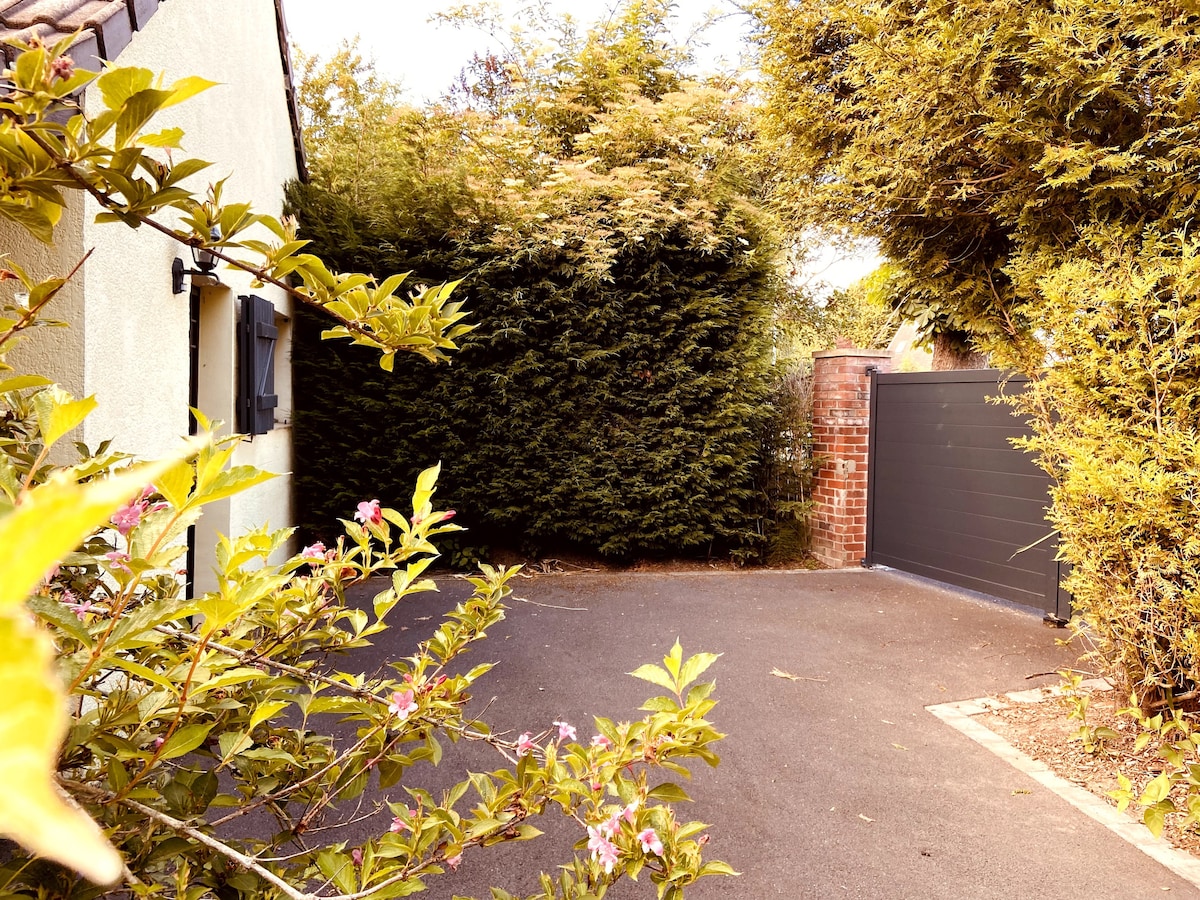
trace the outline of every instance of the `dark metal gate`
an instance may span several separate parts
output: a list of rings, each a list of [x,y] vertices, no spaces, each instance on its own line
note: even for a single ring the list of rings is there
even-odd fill
[[[1045,519],[1050,478],[1023,451],[1013,448],[1009,439],[1029,434],[1027,428],[1005,405],[986,401],[999,393],[1000,372],[994,370],[962,371],[873,375],[872,383],[867,533],[867,565],[884,565],[1041,609],[1059,620],[1069,618],[1069,598],[1059,588],[1060,575],[1051,528]],[[1006,382],[1006,392],[1020,390],[1025,379],[1015,377]]]

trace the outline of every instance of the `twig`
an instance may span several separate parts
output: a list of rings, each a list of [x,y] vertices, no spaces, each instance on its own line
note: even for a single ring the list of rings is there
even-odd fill
[[[569,611],[589,611],[589,608],[583,607],[572,607],[543,603],[530,600],[513,595],[508,598],[511,601],[519,602],[539,607]]]
[[[312,900],[313,895],[301,892],[250,857],[238,851],[229,845],[182,821],[131,799],[122,797],[76,782],[70,782],[69,789],[87,793],[105,802],[119,802],[225,856],[258,875],[279,889],[293,900]]]

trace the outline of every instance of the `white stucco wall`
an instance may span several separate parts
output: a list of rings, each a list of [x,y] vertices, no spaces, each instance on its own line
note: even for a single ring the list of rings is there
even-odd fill
[[[80,269],[43,311],[42,318],[70,322],[70,328],[54,327],[30,329],[8,356],[7,363],[23,374],[40,374],[53,378],[77,398],[86,395],[83,373],[83,326],[85,315],[84,288],[89,263]],[[66,277],[84,257],[82,217],[83,201],[81,195],[66,193],[68,207],[55,230],[55,242],[49,245],[42,243],[8,220],[0,219],[0,253],[22,267],[30,277],[38,281],[56,276]],[[3,286],[5,300],[13,302],[21,289],[17,281],[6,281]],[[66,439],[81,439],[83,435],[73,434]]]
[[[189,250],[152,229],[95,223],[96,201],[76,197],[56,236],[56,246],[47,249],[12,226],[0,226],[0,248],[40,277],[67,271],[89,248],[94,251],[80,278],[67,288],[50,314],[72,321],[72,330],[42,330],[12,360],[24,370],[47,373],[77,395],[94,394],[100,406],[76,437],[92,446],[111,437],[116,448],[147,458],[171,449],[188,430],[189,370],[189,293],[171,293],[171,261],[178,255],[192,268]],[[226,177],[223,200],[252,202],[255,211],[278,215],[283,205],[283,184],[297,174],[272,0],[177,0],[165,3],[117,59],[120,66],[139,66],[163,73],[165,84],[196,74],[221,84],[157,116],[152,130],[177,125],[185,131],[184,154],[215,163],[192,180],[190,187],[202,194],[208,184]],[[249,275],[219,267],[220,285],[204,288],[202,296],[200,406],[208,416],[224,420],[226,433],[235,427],[236,325],[239,294],[254,293],[274,303],[280,327],[276,374],[280,403],[275,430],[240,444],[235,460],[283,476],[206,510],[197,545],[197,590],[205,590],[215,583],[210,573],[216,533],[233,534],[265,524],[277,528],[292,524],[291,478],[290,300],[284,292],[270,287],[251,289]],[[98,106],[99,91],[84,98],[93,113]]]
[[[117,63],[164,73],[164,83],[195,74],[221,84],[160,114],[153,127],[181,126],[186,154],[215,164],[192,179],[191,187],[201,193],[208,184],[226,177],[223,200],[253,203],[255,211],[278,215],[283,205],[283,184],[297,174],[272,0],[208,0],[165,3],[122,53]],[[101,405],[88,424],[87,437],[114,436],[115,444],[149,456],[170,447],[188,430],[189,338],[188,293],[171,294],[170,266],[178,255],[192,268],[189,250],[145,227],[135,234],[111,225],[97,225],[86,215],[83,242],[96,248],[97,263],[87,278],[86,383]],[[217,532],[230,534],[268,523],[275,529],[292,523],[290,477],[292,440],[289,414],[273,431],[242,443],[235,460],[285,476],[208,509],[198,534],[197,590],[210,586],[211,549]],[[249,275],[220,266],[220,286],[204,288],[201,323],[201,409],[234,429],[237,296],[253,292],[272,302],[283,317],[292,313],[288,295],[271,287],[251,289]],[[276,354],[290,360],[290,347],[281,341]]]

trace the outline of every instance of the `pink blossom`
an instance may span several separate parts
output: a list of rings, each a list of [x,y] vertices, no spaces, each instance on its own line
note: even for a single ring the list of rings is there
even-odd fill
[[[414,699],[414,693],[410,690],[400,692],[393,692],[389,706],[389,712],[400,717],[400,721],[404,721],[412,712],[416,711],[418,707]]]
[[[132,571],[127,564],[132,558],[127,553],[120,551],[112,551],[105,554],[105,558],[111,562],[114,569],[118,569],[131,573]]]
[[[363,858],[363,854],[361,848],[355,848],[351,850],[351,857],[353,865],[357,868],[362,866]]]
[[[165,742],[164,738],[160,736],[154,738],[153,745],[154,749],[156,750],[162,747]]]
[[[640,800],[634,799],[631,803],[624,808],[619,815],[627,822],[633,823],[636,811],[640,804]]]
[[[313,558],[322,559],[327,550],[325,546],[322,542],[318,541],[313,544],[303,548],[300,555],[304,558]]]
[[[576,729],[564,721],[556,721],[552,723],[559,728],[559,741],[572,741],[576,740]]]
[[[65,56],[54,59],[50,66],[52,80],[60,79],[65,81],[70,79],[74,73],[74,61],[70,58]]]
[[[529,732],[524,732],[518,737],[517,746],[517,750],[518,756],[523,756],[534,750],[536,746],[532,739],[532,734]]]
[[[598,826],[600,832],[608,837],[612,837],[620,828],[620,821],[622,813],[614,813],[611,817]]]
[[[112,516],[110,521],[117,529],[122,536],[127,536],[131,530],[139,524],[142,516],[146,511],[145,501],[131,501],[117,510]]]
[[[664,850],[663,845],[653,828],[647,828],[637,835],[638,840],[644,853],[653,853],[658,856],[662,857]]]
[[[78,619],[82,621],[86,618],[86,614],[93,608],[93,604],[90,599],[82,602],[66,602],[67,608],[74,612]],[[70,596],[69,592],[64,597],[65,601],[66,596]]]
[[[587,847],[593,854],[593,858],[600,862],[604,869],[605,873],[610,873],[617,862],[619,851],[602,832],[602,827],[588,826],[589,841]]]
[[[461,864],[463,857],[462,851],[454,856],[446,858],[445,862],[452,871],[456,871]]]
[[[379,499],[373,499],[370,501],[364,501],[359,503],[354,518],[366,525],[379,525],[382,521],[382,513],[380,507]]]
[[[406,822],[399,816],[395,816],[388,830],[393,833],[398,833],[402,831],[411,831],[412,829],[410,824]],[[415,817],[419,812],[415,809],[409,808],[407,811],[410,819]]]
[[[591,743],[591,747],[599,747],[607,750],[613,747],[612,741],[605,736],[600,734],[592,736]]]

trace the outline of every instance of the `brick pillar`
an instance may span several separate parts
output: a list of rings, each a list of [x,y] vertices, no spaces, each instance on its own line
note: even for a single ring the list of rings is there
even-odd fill
[[[868,367],[875,366],[881,371],[890,371],[891,355],[886,351],[837,349],[813,353],[813,410],[814,454],[825,461],[816,474],[813,491],[814,505],[812,516],[812,552],[819,561],[833,568],[844,568],[859,565],[866,554],[866,531],[870,386]]]

